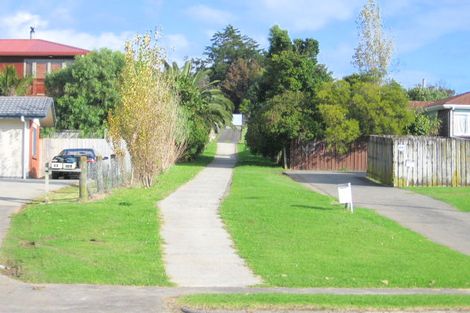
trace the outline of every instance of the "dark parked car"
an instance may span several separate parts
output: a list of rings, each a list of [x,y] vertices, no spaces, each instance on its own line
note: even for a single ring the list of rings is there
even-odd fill
[[[87,162],[92,163],[96,162],[96,155],[93,149],[81,148],[76,148],[74,149],[65,149],[61,151],[58,155],[53,158],[51,164],[50,163],[51,177],[52,179],[56,179],[62,176],[65,178],[78,177],[80,173],[80,156],[87,156]]]

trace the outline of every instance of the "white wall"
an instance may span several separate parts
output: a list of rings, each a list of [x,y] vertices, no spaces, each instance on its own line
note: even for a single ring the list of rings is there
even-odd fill
[[[73,148],[85,148],[94,149],[96,156],[100,155],[104,157],[110,157],[114,152],[111,144],[104,139],[95,139],[73,138],[43,138],[41,141],[41,158],[40,177],[44,176],[44,166],[46,162],[51,162],[52,158],[58,154],[64,149]],[[128,155],[126,157],[126,164],[130,167],[130,159]]]
[[[0,119],[0,177],[14,177],[18,178],[22,177],[22,157],[23,131],[24,123],[17,119]],[[28,152],[28,158],[29,156],[29,131],[28,129],[26,138],[27,140],[26,145]],[[27,171],[29,171],[28,167]]]

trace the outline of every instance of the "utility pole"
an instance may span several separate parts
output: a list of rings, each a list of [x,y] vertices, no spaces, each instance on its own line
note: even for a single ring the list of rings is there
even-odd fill
[[[33,35],[35,32],[35,27],[31,26],[30,27],[30,40],[33,39]]]

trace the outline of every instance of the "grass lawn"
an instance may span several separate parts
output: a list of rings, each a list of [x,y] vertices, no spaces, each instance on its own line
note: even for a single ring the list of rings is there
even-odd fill
[[[53,203],[47,205],[39,203],[31,204],[12,218],[11,226],[0,252],[0,263],[14,266],[18,269],[15,274],[22,280],[39,283],[78,283],[140,285],[170,285],[163,266],[160,243],[161,239],[159,232],[160,225],[156,203],[193,177],[212,160],[216,150],[216,142],[210,144],[204,153],[195,161],[174,166],[158,178],[156,183],[151,189],[134,188],[117,190],[103,200],[79,204],[72,198],[77,197],[77,189],[70,188],[58,191],[51,196]]]
[[[429,196],[436,199],[447,203],[453,206],[461,211],[470,212],[470,187],[408,187],[406,189]]]
[[[231,192],[222,205],[221,214],[240,254],[255,273],[262,277],[266,285],[292,287],[447,287],[470,288],[470,257],[434,243],[386,218],[382,217],[371,210],[358,208],[354,214],[348,212],[330,198],[311,191],[282,174],[282,170],[265,160],[252,155],[240,144],[239,163],[234,172]]]
[[[366,295],[362,296],[352,295],[322,295],[278,294],[213,294],[205,295],[201,294],[181,297],[176,301],[180,305],[202,310],[207,309],[216,309],[220,310],[241,309],[255,310],[270,309],[279,309],[283,310],[294,309],[398,309],[424,308],[441,309],[470,308],[470,296],[460,295]]]

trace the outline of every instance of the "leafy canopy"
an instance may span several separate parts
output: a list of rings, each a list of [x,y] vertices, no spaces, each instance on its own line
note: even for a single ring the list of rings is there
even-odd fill
[[[215,81],[209,81],[209,70],[200,70],[195,72],[191,61],[187,61],[180,69],[176,63],[171,64],[165,63],[165,70],[178,96],[186,119],[187,129],[187,136],[186,147],[184,156],[187,160],[193,158],[202,152],[209,138],[209,134],[212,129],[217,129],[226,125],[231,121],[233,106],[232,102],[216,87]]]
[[[408,98],[406,92],[400,85],[393,81],[385,84],[381,84],[371,81],[363,81],[356,79],[349,80],[344,79],[332,82],[327,82],[321,85],[316,96],[316,100],[324,126],[324,137],[329,147],[334,148],[341,152],[346,152],[350,143],[362,137],[373,135],[401,135],[407,133],[407,127],[414,121],[414,115],[408,105]]]
[[[8,65],[0,71],[0,96],[22,96],[27,95],[30,89],[32,82],[32,77],[30,76],[22,78],[19,78],[15,66]]]
[[[114,110],[120,98],[118,90],[120,77],[124,63],[124,55],[120,52],[104,49],[92,52],[85,56],[76,58],[74,63],[66,68],[46,76],[46,86],[48,95],[55,98],[57,121],[57,129],[79,130],[86,135],[103,135],[107,126],[107,121],[108,113]]]

